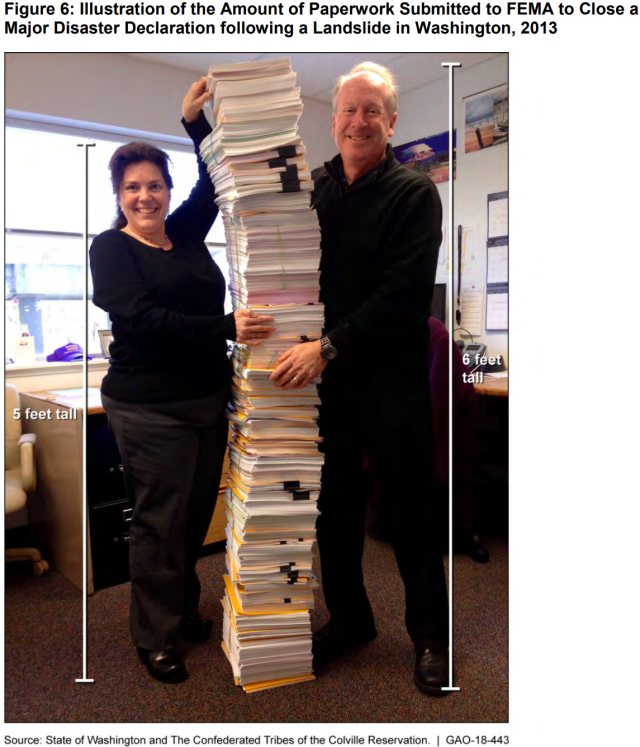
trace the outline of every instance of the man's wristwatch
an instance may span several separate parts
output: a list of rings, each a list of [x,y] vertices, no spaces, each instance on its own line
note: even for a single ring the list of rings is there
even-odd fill
[[[323,336],[320,340],[321,346],[321,357],[328,361],[335,359],[337,356],[337,350],[331,343],[327,336]]]

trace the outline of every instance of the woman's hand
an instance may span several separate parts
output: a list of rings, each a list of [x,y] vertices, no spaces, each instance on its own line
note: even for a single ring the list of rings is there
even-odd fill
[[[251,309],[239,309],[234,312],[236,327],[236,341],[245,345],[252,346],[257,346],[261,344],[261,340],[270,336],[271,332],[275,331],[275,326],[269,326],[269,323],[274,321],[273,317],[264,315],[257,315],[255,311]]]
[[[212,94],[206,91],[207,81],[206,77],[202,77],[200,80],[192,84],[183,102],[182,109],[183,117],[187,123],[195,121],[198,117],[206,101],[212,99]]]
[[[279,357],[277,366],[269,377],[276,387],[285,389],[294,388],[302,388],[308,385],[323,372],[328,362],[321,357],[321,345],[319,340],[311,342],[299,344],[286,351]]]

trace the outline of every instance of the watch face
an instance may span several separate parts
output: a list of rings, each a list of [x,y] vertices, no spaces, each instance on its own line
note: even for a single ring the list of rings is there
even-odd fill
[[[321,352],[321,357],[327,360],[334,360],[337,356],[337,351],[335,347],[331,344],[323,345]]]

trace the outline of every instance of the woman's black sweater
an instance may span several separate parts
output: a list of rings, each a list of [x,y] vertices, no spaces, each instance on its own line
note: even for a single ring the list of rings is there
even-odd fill
[[[187,200],[166,218],[166,231],[174,247],[168,251],[149,246],[121,231],[113,229],[103,232],[94,239],[89,254],[94,287],[93,302],[111,315],[113,339],[110,350],[110,368],[102,383],[102,392],[113,400],[132,403],[148,403],[187,400],[208,396],[229,384],[231,370],[226,351],[226,341],[236,339],[235,316],[224,313],[225,283],[221,272],[211,257],[204,241],[218,213],[214,188],[199,153],[199,144],[212,130],[203,114],[195,122],[183,124],[194,143],[198,159],[199,179]]]

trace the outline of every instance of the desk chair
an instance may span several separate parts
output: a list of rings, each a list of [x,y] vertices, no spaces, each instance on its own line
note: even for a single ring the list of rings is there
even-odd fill
[[[6,383],[5,388],[5,515],[19,512],[27,503],[27,494],[34,491],[36,484],[34,449],[36,434],[22,434],[21,419],[14,419],[14,411],[20,412],[20,402],[18,390],[15,386]],[[5,548],[5,562],[29,560],[32,562],[32,571],[35,576],[40,576],[49,570],[49,565],[42,557],[40,551],[34,548]]]

